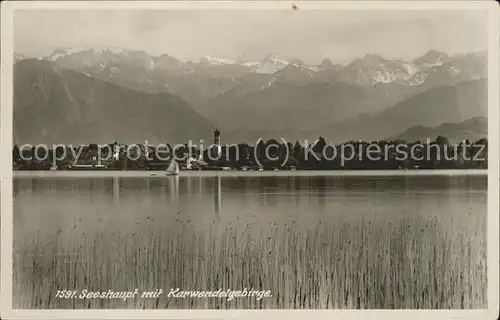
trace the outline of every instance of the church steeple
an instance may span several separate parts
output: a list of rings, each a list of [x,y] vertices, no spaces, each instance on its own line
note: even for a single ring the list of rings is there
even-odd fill
[[[214,131],[213,135],[213,139],[214,145],[220,146],[220,132],[218,128],[217,127]]]
[[[217,160],[221,156],[222,150],[220,139],[220,132],[218,128],[215,128],[213,135],[213,144],[215,147],[217,154]]]

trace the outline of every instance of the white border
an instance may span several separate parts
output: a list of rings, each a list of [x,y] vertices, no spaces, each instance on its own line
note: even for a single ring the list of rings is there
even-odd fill
[[[145,1],[129,1],[123,2],[99,1],[1,1],[1,106],[0,110],[1,180],[1,302],[0,307],[2,319],[51,319],[55,318],[74,319],[163,319],[167,318],[184,319],[216,319],[227,318],[250,319],[260,318],[293,320],[308,317],[339,317],[343,319],[365,318],[390,319],[496,319],[499,314],[499,146],[499,94],[500,82],[499,57],[499,6],[493,1],[301,1],[296,3],[300,10],[326,9],[345,10],[359,9],[366,10],[385,10],[389,9],[406,10],[483,10],[488,12],[489,22],[488,126],[489,130],[488,209],[487,250],[488,258],[488,310],[285,310],[117,310],[12,310],[12,161],[11,155],[12,142],[13,52],[13,10],[18,9],[171,9],[196,10],[203,9],[251,10],[291,10],[291,1],[192,1],[159,2]]]

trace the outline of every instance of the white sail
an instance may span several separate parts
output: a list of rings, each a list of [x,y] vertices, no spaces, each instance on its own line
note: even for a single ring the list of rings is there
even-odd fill
[[[172,160],[166,170],[167,174],[172,175],[176,175],[180,172],[178,164],[175,160],[176,159],[172,159]]]

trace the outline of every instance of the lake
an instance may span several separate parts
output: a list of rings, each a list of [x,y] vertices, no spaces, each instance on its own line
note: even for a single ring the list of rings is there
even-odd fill
[[[466,309],[486,307],[486,254],[487,178],[485,174],[454,174],[438,172],[388,175],[373,173],[327,174],[319,172],[249,174],[217,173],[186,174],[175,177],[124,174],[70,173],[49,172],[45,173],[16,173],[14,180],[14,247],[13,300],[15,308],[157,308],[194,309],[261,308],[330,309],[443,308]],[[125,291],[136,289],[144,290],[162,289],[166,293],[156,299],[59,299],[54,297],[56,290]],[[167,293],[174,288],[185,290],[271,290],[271,296],[261,299],[239,297],[232,300],[217,298],[168,298]]]

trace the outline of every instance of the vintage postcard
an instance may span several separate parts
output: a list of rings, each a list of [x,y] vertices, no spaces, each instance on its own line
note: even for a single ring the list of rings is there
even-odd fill
[[[248,1],[125,1],[7,1],[1,3],[1,319],[282,319],[326,318],[357,319],[497,319],[499,311],[499,7],[494,1]]]

